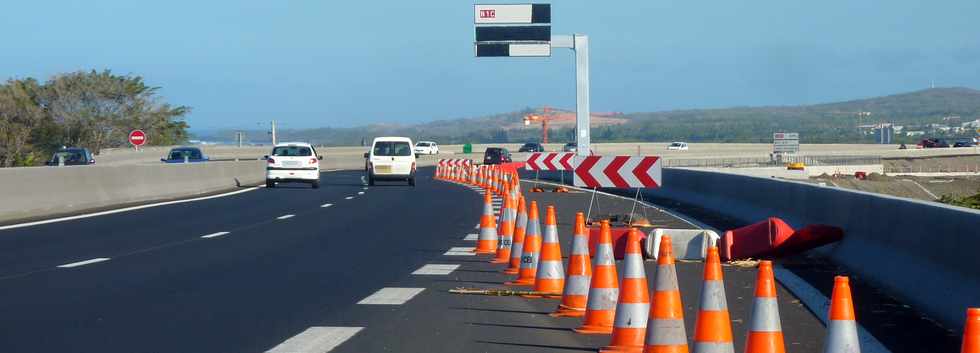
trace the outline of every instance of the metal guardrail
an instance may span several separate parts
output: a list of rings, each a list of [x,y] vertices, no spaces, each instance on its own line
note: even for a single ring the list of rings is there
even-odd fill
[[[820,166],[869,165],[882,164],[881,156],[814,155],[813,155],[775,155],[771,156],[749,157],[682,159],[665,159],[664,167],[742,168],[765,167],[781,167],[787,164],[801,162],[808,166]]]

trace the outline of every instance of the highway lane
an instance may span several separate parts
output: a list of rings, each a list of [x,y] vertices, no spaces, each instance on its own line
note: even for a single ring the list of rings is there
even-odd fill
[[[480,205],[471,203],[472,191],[451,187],[421,176],[418,188],[385,183],[363,191],[359,172],[324,173],[324,189],[295,189],[258,190],[228,197],[0,232],[0,247],[4,248],[0,272],[6,277],[0,281],[0,326],[0,352],[60,352],[262,352],[312,326],[322,326],[345,319],[335,315],[441,254],[432,250],[445,246],[447,237],[471,227]],[[111,260],[66,269],[54,266],[101,257]],[[201,236],[223,231],[231,233],[204,240]]]

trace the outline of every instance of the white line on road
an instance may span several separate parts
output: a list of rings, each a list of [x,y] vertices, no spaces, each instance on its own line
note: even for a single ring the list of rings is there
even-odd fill
[[[475,253],[473,251],[476,247],[452,247],[446,252],[442,255],[451,256],[475,256]]]
[[[279,220],[282,220],[291,218],[295,216],[296,215],[290,214],[286,214],[288,215],[284,215],[276,218]]]
[[[403,304],[421,292],[426,288],[407,288],[387,287],[379,290],[373,294],[361,300],[356,304],[373,305],[399,305]]]
[[[220,232],[218,232],[202,236],[200,237],[205,239],[209,238],[213,238],[218,237],[225,235],[230,234],[230,232],[224,231]]]
[[[345,197],[346,200],[350,200],[354,198],[353,196],[352,196]]]
[[[332,206],[334,205],[330,203],[326,203],[326,204],[321,205],[321,208],[327,208]]]
[[[57,266],[57,267],[62,268],[70,268],[82,266],[106,261],[111,260],[108,258],[95,258],[88,260],[82,261],[66,264]]]
[[[363,327],[311,327],[265,352],[268,353],[323,353],[328,352],[340,345],[363,329]]]
[[[427,264],[412,273],[414,275],[447,275],[451,273],[461,266],[457,264]]]
[[[478,229],[480,228],[480,224],[476,224],[474,227],[474,229]]]
[[[362,191],[357,193],[359,195],[364,195],[364,192]]]
[[[478,240],[478,234],[468,234],[461,240],[468,241],[474,241]]]
[[[362,190],[367,190],[370,188],[366,187],[363,187]]]

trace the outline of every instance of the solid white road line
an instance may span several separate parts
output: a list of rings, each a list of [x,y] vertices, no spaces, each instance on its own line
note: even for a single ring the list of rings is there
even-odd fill
[[[362,191],[357,193],[359,195],[364,195],[364,192]]]
[[[468,241],[474,241],[478,240],[478,234],[474,234],[470,233],[472,234],[468,234],[461,240]]]
[[[332,206],[334,205],[330,203],[326,203],[326,204],[321,205],[321,208],[327,208]]]
[[[475,256],[475,253],[473,251],[476,247],[452,247],[446,252],[442,255],[451,256]]]
[[[70,268],[82,266],[106,261],[111,260],[108,258],[95,258],[88,260],[82,261],[66,264],[57,266],[57,267],[62,268]]]
[[[457,264],[427,264],[412,273],[414,275],[448,275],[461,266]]]
[[[480,224],[478,224],[474,226],[474,229],[478,229],[480,228]]]
[[[222,194],[196,198],[156,203],[110,210],[87,214],[51,219],[11,225],[4,226],[0,226],[0,230],[5,230],[54,223],[87,218],[113,214],[155,207],[199,201],[235,195],[251,191],[258,189],[258,187],[253,187]]]
[[[324,353],[330,351],[346,341],[363,329],[363,327],[311,327],[265,352],[268,353]]]
[[[230,234],[230,232],[224,231],[220,232],[218,232],[202,236],[200,237],[205,239],[209,238],[213,238],[218,237],[225,235]]]
[[[399,305],[403,304],[421,292],[426,288],[409,288],[387,287],[379,290],[373,294],[361,300],[356,304],[369,305]]]
[[[346,200],[350,200],[354,198],[353,196],[352,196],[345,197]]]
[[[282,220],[291,218],[295,216],[296,215],[290,214],[286,214],[288,215],[284,215],[276,218],[279,220]]]

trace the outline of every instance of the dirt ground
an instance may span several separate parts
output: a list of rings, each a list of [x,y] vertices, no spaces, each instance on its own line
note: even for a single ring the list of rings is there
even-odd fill
[[[980,172],[980,155],[976,154],[966,154],[962,155],[935,156],[925,157],[893,157],[883,158],[884,169],[886,173],[906,173],[929,172]],[[971,148],[963,152],[972,152]]]
[[[980,193],[980,176],[958,176],[936,177],[901,176],[890,176],[873,173],[864,180],[857,179],[853,175],[837,176],[823,175],[811,178],[811,182],[818,183],[856,190],[929,201],[934,201],[944,195],[951,195],[957,197],[962,197]]]

